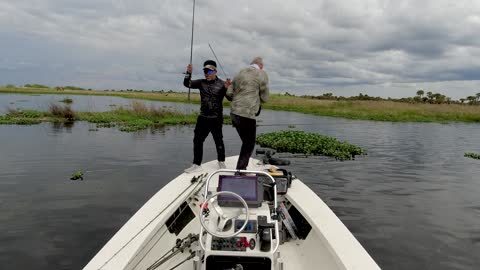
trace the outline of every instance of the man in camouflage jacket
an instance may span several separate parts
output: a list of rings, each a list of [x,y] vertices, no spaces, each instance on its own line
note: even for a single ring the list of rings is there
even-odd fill
[[[255,57],[252,61],[250,66],[241,70],[234,78],[226,93],[227,99],[231,100],[231,113],[232,123],[236,129],[242,141],[241,149],[236,169],[246,170],[249,160],[255,146],[256,134],[256,114],[260,111],[261,103],[268,102],[269,95],[268,78],[266,73],[263,69],[263,59],[259,57]]]

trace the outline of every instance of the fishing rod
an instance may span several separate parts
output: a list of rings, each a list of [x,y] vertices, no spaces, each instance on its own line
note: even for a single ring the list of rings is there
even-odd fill
[[[190,64],[192,64],[193,54],[193,50],[194,32],[194,28],[195,10],[195,0],[193,0],[193,10],[192,23],[191,40],[191,45],[190,60]],[[189,85],[188,96],[188,102],[190,102],[190,95],[191,89]]]
[[[221,64],[214,51],[211,45],[209,44],[211,43],[208,44],[213,54],[219,65],[219,66],[221,69],[225,77],[225,79],[228,79],[228,77],[225,72]]]

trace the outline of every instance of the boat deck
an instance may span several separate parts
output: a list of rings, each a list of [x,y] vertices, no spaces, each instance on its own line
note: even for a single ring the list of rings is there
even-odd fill
[[[183,173],[164,187],[156,194],[139,210],[101,250],[84,269],[86,270],[99,269],[153,269],[151,266],[175,246],[177,239],[186,237],[189,233],[198,234],[200,230],[199,213],[199,205],[203,200],[203,189],[201,184],[192,183],[192,177],[197,177],[203,173],[212,173],[218,169],[217,161],[212,161],[202,165],[202,171],[190,174]],[[302,237],[305,239],[289,240],[279,246],[279,258],[283,263],[284,269],[314,269],[375,270],[380,269],[370,256],[324,202],[310,189],[299,180],[294,180],[287,194],[278,199],[294,207],[302,217],[311,227]],[[183,252],[177,254],[155,269],[164,270],[174,268],[188,270],[194,270],[192,259],[180,265],[190,254],[190,250],[194,251],[201,248],[195,243]],[[183,208],[191,214],[185,225],[180,226],[181,231],[177,235],[167,228],[168,219],[175,215],[176,211]],[[250,159],[249,170],[263,171],[267,166],[261,164],[257,164],[258,160]],[[228,169],[234,169],[238,156],[227,158],[225,163]],[[212,186],[216,185],[218,178],[212,177]],[[261,251],[254,254],[249,252],[253,256],[262,256]],[[239,252],[239,257],[247,254]]]

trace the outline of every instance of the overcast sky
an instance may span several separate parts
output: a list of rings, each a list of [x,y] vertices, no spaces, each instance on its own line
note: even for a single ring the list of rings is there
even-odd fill
[[[346,96],[364,94],[386,97],[400,97],[413,96],[418,89],[443,93],[456,99],[480,92],[480,1],[475,0],[287,0],[196,0],[196,8],[193,57],[194,77],[202,77],[201,69],[203,61],[214,57],[208,45],[212,45],[227,75],[231,77],[258,55],[264,58],[272,92],[320,95],[327,92]],[[0,0],[0,85],[38,83],[51,86],[68,85],[99,89],[134,89],[187,91],[182,85],[183,73],[190,57],[192,0]]]

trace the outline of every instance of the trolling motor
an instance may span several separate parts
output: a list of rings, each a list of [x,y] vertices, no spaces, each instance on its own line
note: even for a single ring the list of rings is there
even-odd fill
[[[286,159],[276,158],[272,157],[276,152],[275,150],[262,148],[257,148],[256,151],[256,155],[263,155],[262,160],[264,164],[269,164],[274,165],[285,166],[290,165],[290,161]]]

